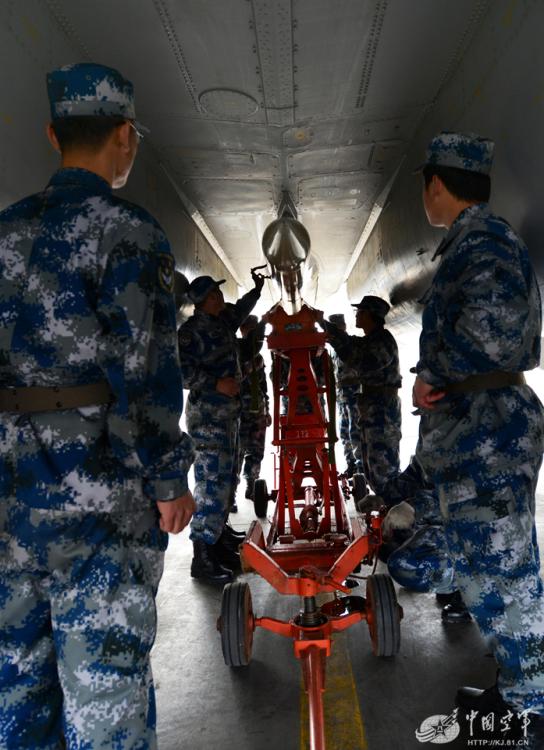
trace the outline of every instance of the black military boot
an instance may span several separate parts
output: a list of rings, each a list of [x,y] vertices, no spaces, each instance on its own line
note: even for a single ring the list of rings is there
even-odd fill
[[[238,540],[238,544],[242,542],[245,538],[247,532],[243,531],[237,531],[231,526],[226,522],[221,535],[233,540]]]
[[[442,607],[449,604],[454,601],[457,596],[458,592],[457,591],[449,593],[436,593],[435,597],[437,604],[441,605]]]
[[[528,717],[530,724],[526,733],[522,732],[522,738],[526,744],[524,745],[518,744],[526,750],[542,750],[544,747],[544,715],[538,715],[531,712]]]
[[[240,545],[243,542],[245,535],[241,537],[235,533],[232,534],[227,531],[227,527],[225,527],[222,532],[219,538],[218,542],[220,542],[222,547],[225,547],[237,553]]]
[[[500,738],[501,745],[508,741],[508,746],[522,747],[526,750],[542,750],[544,746],[544,716],[540,716],[533,713],[524,713],[504,700],[496,684],[484,690],[471,687],[462,687],[458,689],[455,702],[468,719],[469,713],[473,711],[481,716],[493,714],[495,727],[485,731],[485,743],[487,744],[490,738]],[[505,728],[499,729],[501,717],[507,718]]]
[[[447,623],[464,623],[469,622],[473,619],[468,609],[462,599],[460,592],[456,591],[450,602],[450,603],[443,607],[442,614],[442,620]]]
[[[232,570],[221,565],[213,554],[213,545],[207,545],[203,540],[193,540],[194,554],[191,566],[191,576],[215,584],[225,585],[233,580],[233,575]]]
[[[246,478],[246,485],[245,498],[251,500],[254,498],[254,483],[255,485],[254,479],[250,478]]]
[[[501,695],[496,684],[491,687],[486,689],[481,689],[470,687],[462,687],[458,689],[455,700],[456,705],[463,709],[479,711],[483,715],[491,712],[500,713],[506,713],[510,707],[504,700]]]
[[[211,548],[211,553],[216,561],[222,566],[234,572],[239,572],[241,569],[241,564],[240,555],[237,549],[238,545],[234,542],[234,543],[221,535],[219,539]]]

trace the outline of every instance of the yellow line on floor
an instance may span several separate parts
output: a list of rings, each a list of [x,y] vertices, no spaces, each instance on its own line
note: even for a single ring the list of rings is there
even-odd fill
[[[347,633],[337,633],[333,639],[331,655],[326,662],[326,670],[324,702],[326,750],[367,750],[367,746],[354,678],[348,651]],[[301,724],[300,750],[309,750],[309,730],[308,723],[309,717],[308,698],[305,692],[303,680],[301,680],[300,720]]]

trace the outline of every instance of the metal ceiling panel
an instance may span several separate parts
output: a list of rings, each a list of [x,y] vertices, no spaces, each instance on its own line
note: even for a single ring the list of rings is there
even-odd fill
[[[300,180],[298,184],[298,199],[301,211],[314,210],[314,211],[333,212],[340,207],[344,210],[349,206],[353,212],[372,203],[382,181],[381,173],[358,172],[344,174],[335,174],[324,176],[317,176]]]
[[[367,169],[372,155],[373,148],[372,143],[352,146],[338,146],[328,149],[316,149],[288,155],[288,175],[290,179],[311,175],[315,176],[346,172],[361,171]]]
[[[376,3],[375,23],[376,29],[371,47],[367,51],[356,94],[355,106],[369,116],[378,117],[397,116],[405,110],[409,110],[418,105],[424,108],[434,101],[445,80],[459,62],[465,41],[472,35],[481,19],[481,11],[487,4],[486,0],[418,0],[414,3],[403,0],[384,0]]]
[[[183,188],[206,217],[213,215],[220,217],[225,214],[251,215],[257,213],[273,213],[278,200],[272,183],[268,181],[249,180],[213,179],[188,179],[183,182]]]
[[[337,0],[333,5],[327,0],[300,0],[294,3],[296,24],[294,35],[295,52],[296,120],[302,120],[334,116],[338,117],[354,108],[353,93],[353,81],[358,75],[369,42],[376,2],[372,0]]]
[[[402,155],[402,151],[403,145],[401,141],[392,141],[376,143],[374,145],[370,159],[369,166],[377,171],[382,171],[386,170],[391,171],[391,168],[397,164]]]
[[[265,227],[274,217],[272,213],[265,215],[260,214],[251,216],[234,214],[210,217],[210,227],[222,245],[232,246],[236,245],[238,249],[233,262],[238,271],[239,277],[248,281],[248,275],[249,268],[261,262],[261,238]]]
[[[279,126],[294,124],[295,90],[294,81],[295,67],[294,62],[295,46],[293,42],[293,28],[295,24],[292,14],[292,0],[276,0],[272,3],[268,0],[251,0],[252,14],[252,27],[255,31],[256,37],[255,51],[258,59],[258,70],[261,80],[260,89],[262,96],[262,106],[266,114],[267,124]]]
[[[282,146],[281,130],[270,128],[260,124],[232,122],[218,122],[207,119],[183,117],[170,115],[158,119],[153,125],[150,139],[161,147],[177,147],[187,149],[197,149],[205,150],[224,149],[234,151],[249,151],[266,152],[276,155],[280,153]]]
[[[272,216],[284,189],[293,195],[324,263],[328,253],[349,262],[374,202],[395,171],[423,118],[460,58],[488,0],[313,0],[41,0],[25,0],[28,14],[13,13],[18,28],[10,29],[38,59],[37,67],[53,67],[75,59],[92,59],[120,68],[135,84],[138,116],[151,130],[146,146],[202,216],[235,267],[243,244],[248,257],[259,248],[258,228]]]
[[[186,67],[180,40],[174,33],[168,34],[156,3],[151,0],[132,2],[128,0],[95,0],[88,2],[69,0],[43,0],[75,45],[83,47],[88,57],[107,65],[118,68],[131,78],[135,86],[137,111],[140,119],[152,129],[155,118],[165,111],[180,114],[199,111],[196,91],[191,69]]]
[[[169,147],[160,150],[161,155],[168,161],[172,168],[173,172],[183,179],[193,177],[210,177],[221,179],[226,175],[231,179],[273,180],[279,176],[279,160],[278,155],[254,152],[239,152],[229,151],[188,149],[184,147]]]
[[[363,212],[356,217],[348,211],[338,211],[327,215],[327,229],[322,231],[322,221],[323,217],[314,212],[310,213],[306,212],[303,214],[304,224],[310,233],[312,239],[312,248],[327,262],[338,264],[343,268],[350,258],[350,243],[355,243],[369,212]],[[329,286],[334,287],[338,284],[338,278],[329,278],[327,281]],[[342,268],[338,268],[339,274]]]
[[[373,143],[377,141],[386,141],[397,140],[401,142],[405,142],[410,139],[420,117],[420,110],[393,119],[381,120],[372,120],[363,118],[359,115],[352,115],[348,117],[323,117],[319,120],[312,120],[310,124],[302,124],[283,130],[283,146],[288,149],[313,148],[327,148],[334,144],[347,145],[362,143]]]

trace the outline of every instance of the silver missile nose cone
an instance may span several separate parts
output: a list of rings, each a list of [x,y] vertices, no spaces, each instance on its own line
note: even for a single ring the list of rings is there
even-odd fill
[[[294,218],[283,216],[268,225],[264,232],[262,242],[262,248],[265,256],[272,267],[281,272],[286,272],[299,269],[306,259],[310,251],[310,237],[304,226]]]

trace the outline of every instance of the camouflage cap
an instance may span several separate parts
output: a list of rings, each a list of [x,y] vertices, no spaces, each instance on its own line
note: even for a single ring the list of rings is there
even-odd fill
[[[390,305],[383,299],[376,296],[368,295],[363,297],[361,301],[357,304],[353,304],[351,305],[359,310],[367,310],[373,313],[380,318],[385,318],[390,309]]]
[[[195,278],[189,285],[188,294],[189,299],[195,304],[202,302],[211,291],[215,289],[218,289],[221,284],[225,283],[225,279],[215,281],[211,276],[206,275]]]
[[[334,324],[338,326],[345,326],[346,324],[345,318],[343,314],[331,314],[329,317],[329,321]]]
[[[116,70],[96,63],[79,63],[65,66],[47,74],[47,87],[52,119],[55,120],[63,118],[81,116],[118,116],[135,121],[134,94],[133,85]]]
[[[414,172],[418,172],[428,165],[451,167],[487,175],[490,172],[493,158],[494,142],[490,140],[471,133],[466,134],[443,131],[432,139],[426,151],[426,160]]]

